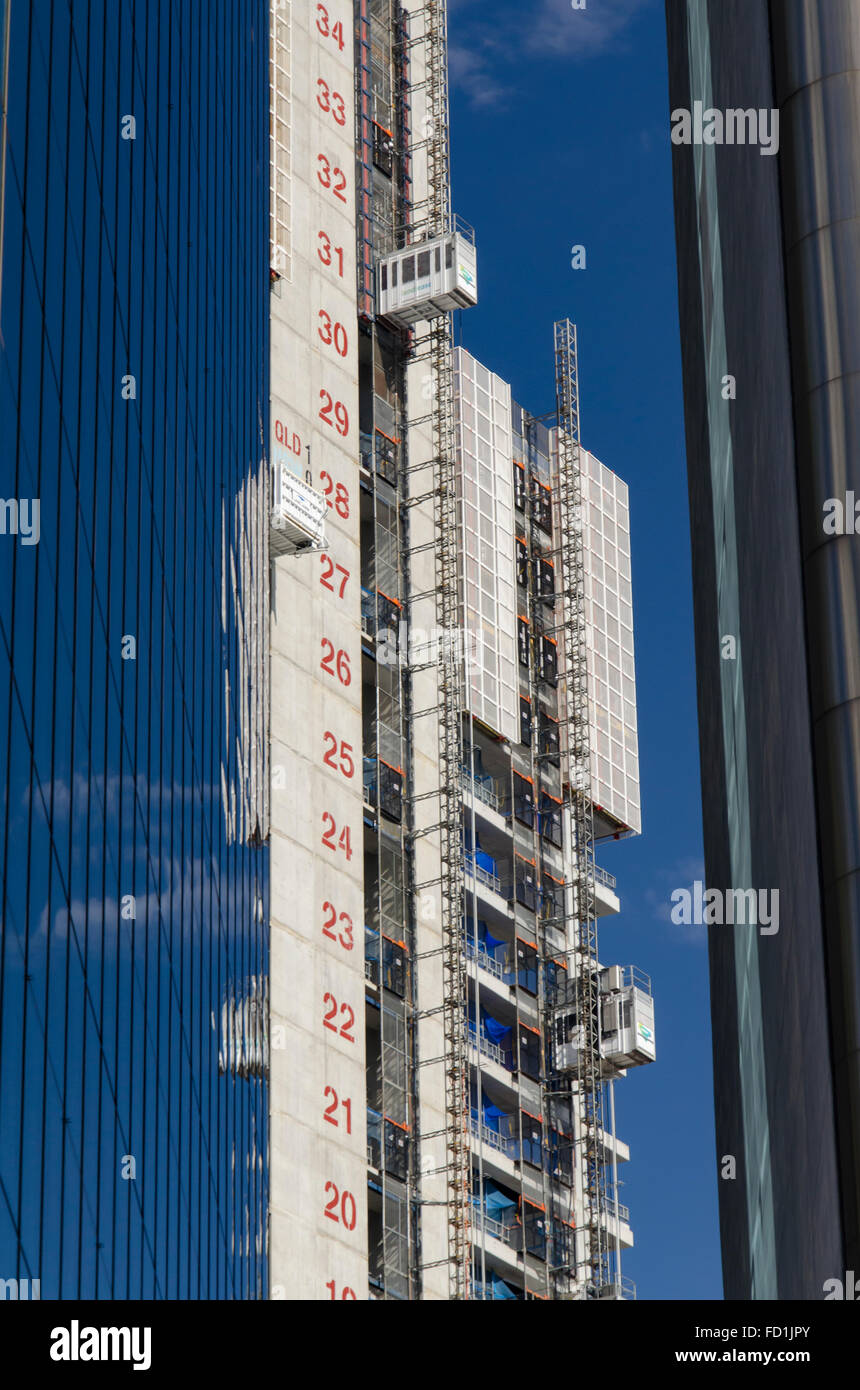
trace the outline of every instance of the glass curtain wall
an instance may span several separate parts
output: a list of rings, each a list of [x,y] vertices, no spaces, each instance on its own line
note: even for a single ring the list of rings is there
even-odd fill
[[[0,958],[0,1278],[39,1279],[43,1298],[257,1298],[266,1296],[267,1110],[264,1021],[267,901],[266,827],[247,800],[257,749],[248,747],[249,629],[243,605],[258,612],[264,509],[250,526],[247,499],[265,475],[262,441],[268,437],[267,13],[262,1],[32,4],[11,0],[0,370],[0,876],[3,888]]]

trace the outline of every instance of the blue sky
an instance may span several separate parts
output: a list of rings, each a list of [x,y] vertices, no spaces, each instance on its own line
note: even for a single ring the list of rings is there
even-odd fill
[[[449,19],[454,207],[477,230],[480,305],[461,316],[462,342],[476,357],[512,383],[515,398],[536,415],[553,408],[552,321],[568,315],[578,324],[583,443],[630,486],[643,826],[642,837],[600,849],[599,861],[618,877],[623,913],[600,930],[601,957],[605,963],[634,963],[653,976],[659,1061],[629,1075],[616,1087],[617,1131],[632,1147],[620,1199],[630,1206],[637,1247],[625,1256],[624,1269],[645,1299],[721,1298],[706,943],[703,931],[670,924],[669,894],[703,874],[686,476],[678,324],[663,0],[587,0],[586,10],[572,10],[570,0],[536,0],[526,9],[504,0],[449,0]],[[586,247],[587,269],[571,269],[571,246]]]

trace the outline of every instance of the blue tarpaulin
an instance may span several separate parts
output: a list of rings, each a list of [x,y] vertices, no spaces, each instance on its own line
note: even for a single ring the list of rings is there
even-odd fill
[[[510,1047],[507,1045],[511,1035],[510,1024],[502,1023],[485,1010],[481,1008],[481,1034],[502,1049],[503,1052],[510,1052]],[[474,999],[470,999],[467,1010],[468,1024],[472,1033],[477,1033],[477,1027],[475,1027],[475,1004]]]
[[[497,948],[504,943],[503,941],[494,937],[490,932],[485,921],[479,919],[478,924],[478,936],[479,940],[484,946],[488,953],[492,955]]]
[[[489,930],[486,922],[482,919],[478,919],[477,926],[477,935],[478,943],[485,949],[488,954],[493,955],[498,947],[505,944],[502,939],[495,938]],[[469,917],[464,924],[467,938],[470,943],[475,940],[475,923],[473,918]]]
[[[494,858],[481,848],[480,839],[476,832],[474,850],[474,858],[477,865],[489,873],[495,875],[497,868]],[[471,835],[471,828],[467,825],[464,829],[464,845],[467,853],[472,853],[473,849]]]
[[[482,1027],[489,1040],[499,1046],[507,1039],[511,1032],[511,1027],[501,1024],[486,1011],[482,1008],[481,1013]]]
[[[489,1100],[485,1092],[482,1092],[482,1099],[483,1121],[486,1126],[498,1134],[500,1125],[500,1119],[509,1119],[508,1113],[497,1106]]]
[[[491,1015],[482,1006],[481,1011],[481,1032],[493,1043],[500,1045],[512,1032],[511,1026],[502,1024]],[[474,1001],[470,1000],[467,1013],[470,1029],[475,1030],[476,1026]]]
[[[484,1204],[488,1214],[504,1211],[517,1206],[516,1200],[507,1196],[493,1180],[486,1180],[484,1184]]]

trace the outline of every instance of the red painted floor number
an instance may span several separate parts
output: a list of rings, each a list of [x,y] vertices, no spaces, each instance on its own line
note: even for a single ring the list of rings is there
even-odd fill
[[[343,23],[339,21],[332,25],[326,4],[318,3],[317,8],[317,19],[316,23],[319,33],[326,38],[331,38],[337,45],[340,52],[344,51],[344,34]]]
[[[335,1183],[328,1181],[325,1186],[326,1195],[331,1193],[324,1212],[325,1216],[336,1223],[342,1223],[348,1231],[354,1230],[357,1222],[357,1209],[355,1199],[351,1193],[345,1190],[341,1193]]]

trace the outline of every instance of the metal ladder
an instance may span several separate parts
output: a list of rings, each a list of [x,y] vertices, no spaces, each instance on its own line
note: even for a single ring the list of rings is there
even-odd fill
[[[563,788],[569,815],[573,871],[571,883],[575,936],[568,1002],[574,1003],[583,1044],[579,1050],[576,1089],[580,1102],[580,1167],[584,1208],[585,1243],[577,1264],[583,1275],[586,1296],[596,1297],[609,1280],[609,1253],[605,1225],[606,1207],[605,1170],[602,1160],[603,1124],[603,1089],[601,1076],[597,931],[596,926],[593,804],[592,800],[583,511],[577,345],[576,327],[567,318],[554,324],[557,418],[559,543],[565,695],[566,775]]]

